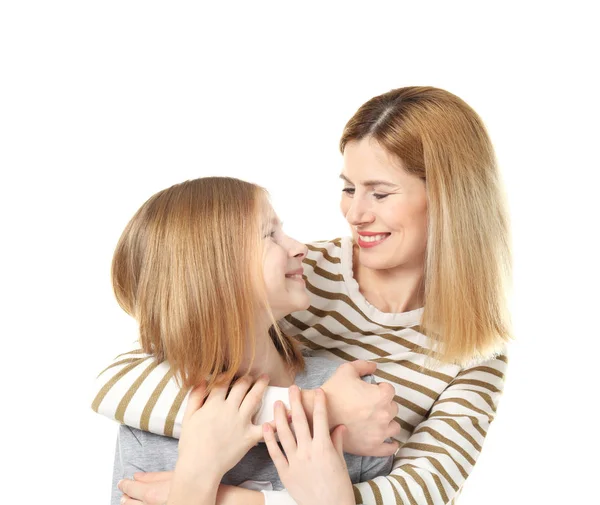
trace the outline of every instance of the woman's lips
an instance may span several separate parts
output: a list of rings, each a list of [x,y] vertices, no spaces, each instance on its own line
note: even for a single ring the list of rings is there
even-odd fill
[[[371,248],[376,246],[380,244],[386,240],[390,235],[390,233],[365,232],[358,234],[357,242],[360,248]]]

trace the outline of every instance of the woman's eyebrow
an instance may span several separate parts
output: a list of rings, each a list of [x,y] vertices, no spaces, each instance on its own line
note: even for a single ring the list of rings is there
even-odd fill
[[[361,185],[369,187],[382,185],[392,187],[397,187],[399,186],[388,181],[380,180],[368,180],[360,183]],[[354,185],[354,183],[347,178],[344,174],[340,174],[339,178],[350,184]]]

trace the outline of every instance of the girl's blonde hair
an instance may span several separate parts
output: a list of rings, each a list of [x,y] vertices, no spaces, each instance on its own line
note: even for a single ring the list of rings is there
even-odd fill
[[[111,274],[114,293],[121,307],[138,322],[141,348],[161,361],[167,360],[176,377],[184,387],[192,387],[207,379],[209,391],[217,381],[230,381],[238,374],[244,355],[254,359],[257,316],[266,310],[270,315],[263,277],[263,214],[268,201],[267,192],[259,186],[233,178],[210,177],[186,181],[159,192],[146,201],[129,222],[120,238],[113,257]],[[302,357],[293,341],[282,334],[276,321],[269,332],[278,350],[292,369],[303,367]]]
[[[342,154],[348,143],[370,137],[401,161],[408,172],[423,179],[427,188],[429,226],[426,257],[424,310],[421,322],[422,331],[433,339],[434,344],[430,354],[444,362],[465,364],[500,352],[511,336],[506,297],[511,277],[511,259],[508,216],[493,148],[483,122],[471,107],[458,97],[444,90],[431,87],[406,87],[393,90],[373,98],[361,106],[345,127],[340,143]]]

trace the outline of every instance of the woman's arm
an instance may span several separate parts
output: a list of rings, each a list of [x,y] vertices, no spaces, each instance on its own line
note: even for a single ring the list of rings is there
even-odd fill
[[[457,496],[475,464],[491,422],[494,418],[503,388],[507,357],[500,356],[484,363],[463,370],[442,393],[432,407],[427,418],[420,423],[400,450],[389,475],[353,485],[356,503],[367,505],[448,505]],[[287,493],[266,492],[265,505],[294,505]]]
[[[494,418],[504,384],[504,377],[507,361],[506,356],[500,356],[479,365],[463,370],[442,393],[432,407],[427,418],[420,423],[398,453],[390,475],[353,485],[356,504],[375,505],[447,505],[455,498],[473,469],[491,422]],[[287,492],[265,492],[265,505],[291,505],[295,503]],[[227,504],[242,505],[246,503],[241,497],[238,501],[234,492]],[[161,502],[144,502],[150,505]]]
[[[173,475],[173,471],[169,472],[158,472],[140,473],[134,474],[134,479],[129,479],[121,481],[118,486],[123,493],[124,500],[120,505],[164,505],[167,501],[172,483]],[[234,486],[220,484],[218,488],[216,499],[216,505],[265,505],[264,495],[261,492]]]
[[[139,349],[119,356],[97,376],[94,388],[93,410],[109,418],[141,430],[176,438],[180,436],[182,418],[186,403],[186,391],[182,391],[173,378],[168,362],[157,363],[152,356],[145,354]],[[393,402],[393,387],[385,383],[377,385],[365,383],[360,377],[375,372],[377,364],[365,361],[342,364],[321,388],[326,392],[330,413],[330,428],[343,423],[347,428],[344,440],[346,452],[363,456],[388,456],[396,451],[397,445],[383,442],[388,438],[398,434],[400,427],[394,420],[399,407]],[[270,396],[261,411],[272,414],[275,401],[280,400],[287,404],[288,394],[287,388],[274,388],[280,391]],[[303,403],[307,412],[312,412],[314,390],[302,390]],[[256,422],[260,424],[273,420],[263,417]]]
[[[400,449],[389,476],[354,485],[357,502],[369,505],[381,504],[386,505],[445,505],[452,502],[470,474],[480,453],[489,427],[495,416],[499,400],[503,390],[507,357],[500,356],[484,363],[463,370],[442,393],[432,407],[426,419],[417,426],[408,440]]]

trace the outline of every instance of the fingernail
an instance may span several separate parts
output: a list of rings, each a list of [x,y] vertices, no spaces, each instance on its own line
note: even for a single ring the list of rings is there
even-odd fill
[[[124,496],[123,496],[120,501],[120,504],[123,505],[124,505],[126,500]]]
[[[118,489],[122,491],[122,488],[121,488],[123,480],[120,480],[117,485]]]

